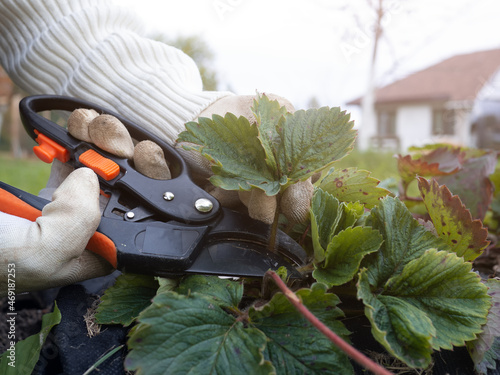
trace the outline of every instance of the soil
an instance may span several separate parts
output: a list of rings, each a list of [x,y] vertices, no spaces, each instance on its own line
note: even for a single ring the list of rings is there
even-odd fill
[[[17,315],[15,315],[15,341],[19,341],[39,332],[41,328],[41,319],[44,313],[50,311],[46,308],[43,308],[36,303],[31,302],[32,297],[28,294],[20,296],[16,296],[16,311]],[[8,309],[7,298],[2,298],[0,301],[1,316],[6,317],[0,320],[0,353],[4,352],[9,348],[10,344],[9,330],[10,326],[6,320],[12,316],[7,316]]]
[[[474,269],[480,273],[483,278],[490,277],[488,278],[496,277],[500,277],[500,246],[497,246],[497,240],[496,236],[489,235],[489,238],[491,242],[490,246],[474,261]]]

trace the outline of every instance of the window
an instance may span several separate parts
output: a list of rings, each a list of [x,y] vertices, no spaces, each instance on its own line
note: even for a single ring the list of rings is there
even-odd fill
[[[383,137],[388,136],[396,136],[396,115],[395,111],[380,110],[382,111],[378,111],[377,118],[377,127],[378,135]]]
[[[455,135],[455,110],[437,109],[433,109],[432,135]]]

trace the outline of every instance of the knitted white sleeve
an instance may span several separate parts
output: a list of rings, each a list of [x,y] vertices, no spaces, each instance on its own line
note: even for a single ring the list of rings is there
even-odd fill
[[[54,94],[71,96],[95,102],[113,110],[172,143],[184,128],[184,123],[195,119],[201,111],[218,99],[231,94],[226,92],[203,92],[199,71],[192,59],[176,48],[144,37],[144,26],[133,13],[104,0],[0,0],[0,63],[15,83],[30,94]]]

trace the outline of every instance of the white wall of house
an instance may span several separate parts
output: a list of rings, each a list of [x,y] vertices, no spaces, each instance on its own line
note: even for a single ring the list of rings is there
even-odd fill
[[[374,117],[372,121],[368,120],[369,121],[364,121],[364,116],[360,107],[359,106],[357,113],[359,120],[356,121],[355,124],[358,130],[358,133],[356,141],[356,147],[362,150],[367,150],[370,146],[370,140],[372,137],[377,135],[376,117],[373,113],[372,116]]]
[[[404,152],[411,146],[422,146],[431,142],[432,142],[432,108],[428,105],[406,105],[398,107],[396,114],[396,132],[400,139],[400,150],[398,151]]]
[[[471,135],[471,108],[466,107],[458,110],[455,117],[456,123],[455,122],[456,135],[456,139],[458,144],[469,147],[474,147],[475,145],[474,141]]]

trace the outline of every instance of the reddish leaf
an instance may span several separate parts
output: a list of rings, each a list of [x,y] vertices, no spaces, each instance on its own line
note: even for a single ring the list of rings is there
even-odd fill
[[[479,219],[483,219],[487,211],[492,199],[494,187],[489,177],[494,172],[497,161],[497,156],[496,152],[488,151],[483,151],[482,155],[474,155],[475,157],[468,158],[463,164],[461,170],[452,175],[440,176],[436,178],[439,184],[447,186],[453,193],[458,195],[462,201],[470,210],[473,218]]]
[[[479,374],[484,374],[488,373],[488,368],[492,369],[496,369],[496,363],[500,358],[500,353],[498,341],[500,337],[500,311],[498,307],[500,304],[500,280],[496,279],[488,279],[484,282],[488,289],[488,294],[492,299],[492,306],[490,309],[487,323],[483,327],[483,332],[477,336],[477,339],[466,343],[470,355],[475,364],[476,372]]]
[[[466,153],[461,148],[457,147],[441,147],[436,149],[429,153],[422,156],[422,160],[426,161],[429,163],[438,163],[440,171],[447,173],[452,173],[460,169],[464,161]]]
[[[486,239],[488,232],[479,219],[473,220],[470,212],[465,206],[457,195],[453,195],[446,186],[440,186],[435,179],[430,183],[425,179],[419,176],[418,181],[420,190],[429,214],[433,222],[438,235],[445,241],[458,256],[463,256],[465,260],[469,261],[475,259],[486,248],[489,243]]]
[[[426,176],[430,177],[447,175],[455,173],[460,170],[463,159],[463,152],[458,148],[451,149],[447,147],[440,147],[427,154],[421,155],[414,160],[411,155],[402,156],[398,154],[398,168],[403,184],[405,191],[410,182],[418,176]]]

